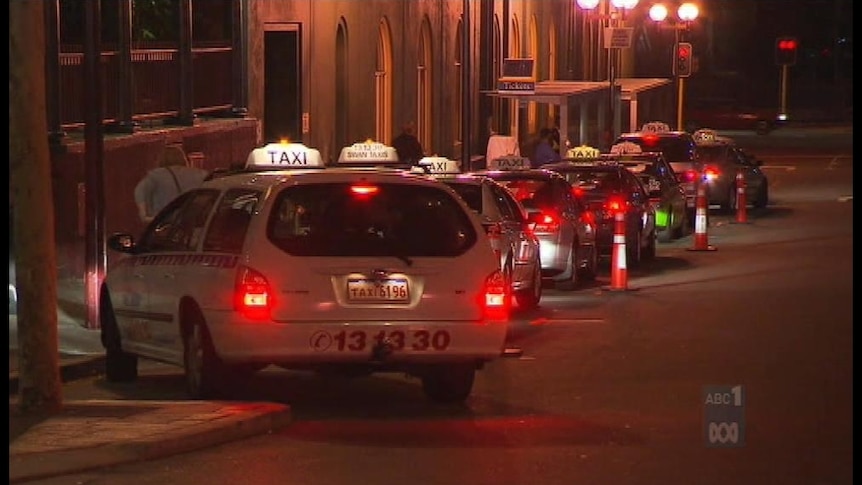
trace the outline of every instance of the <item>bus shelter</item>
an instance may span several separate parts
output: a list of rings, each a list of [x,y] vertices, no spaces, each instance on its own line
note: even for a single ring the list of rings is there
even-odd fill
[[[563,141],[572,139],[569,123],[569,108],[576,108],[579,115],[577,126],[578,139],[581,144],[599,145],[598,140],[589,140],[588,130],[590,119],[595,119],[600,127],[606,126],[607,120],[610,115],[610,83],[606,81],[578,81],[550,80],[537,82],[533,91],[522,92],[514,91],[483,91],[489,96],[511,100],[517,103],[519,109],[514,110],[513,131],[510,136],[520,140],[518,132],[520,108],[522,104],[533,103],[552,105],[558,107],[560,123],[561,142],[559,148],[561,155],[565,156],[566,145]],[[623,114],[622,102],[626,102],[629,114],[628,131],[636,131],[640,125],[638,109],[639,96],[648,91],[670,85],[670,79],[642,78],[619,78],[614,85],[614,113]],[[659,101],[658,118],[663,118],[673,111],[673,92],[668,100],[663,95]],[[621,133],[622,115],[615,118],[614,139]],[[595,117],[590,117],[594,111]]]

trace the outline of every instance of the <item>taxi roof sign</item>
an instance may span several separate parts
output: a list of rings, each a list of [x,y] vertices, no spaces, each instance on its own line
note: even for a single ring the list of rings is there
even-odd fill
[[[375,142],[371,140],[355,143],[342,149],[337,163],[345,165],[374,163],[393,164],[398,163],[399,159],[395,148],[386,145],[380,142]]]
[[[417,164],[427,170],[427,173],[439,175],[446,174],[457,174],[461,173],[460,162],[454,160],[450,160],[444,157],[431,156],[433,157],[423,157]]]
[[[660,133],[672,131],[667,123],[657,121],[653,121],[644,124],[641,129],[641,132],[646,133]]]
[[[629,141],[625,141],[613,145],[610,149],[610,153],[615,155],[632,154],[639,154],[643,152],[642,148],[637,144]]]
[[[600,152],[597,148],[585,145],[580,145],[580,146],[569,149],[566,154],[566,158],[593,158],[599,156]]]
[[[488,162],[487,167],[488,170],[523,170],[532,168],[529,158],[517,156],[508,156],[506,157],[499,157]]]
[[[324,167],[319,151],[299,143],[271,143],[252,150],[247,158],[246,169],[263,169],[278,170],[302,168],[320,168]]]
[[[700,129],[691,134],[696,143],[707,143],[716,142],[718,138],[718,135],[716,131],[711,129]]]

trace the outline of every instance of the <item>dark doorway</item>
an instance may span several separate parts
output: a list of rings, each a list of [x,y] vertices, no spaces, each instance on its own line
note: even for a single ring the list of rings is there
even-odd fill
[[[281,24],[276,26],[277,30],[265,30],[264,35],[264,50],[265,54],[264,71],[264,143],[275,142],[281,139],[302,142],[301,123],[301,88],[300,77],[302,72],[300,48],[300,33],[298,24]]]

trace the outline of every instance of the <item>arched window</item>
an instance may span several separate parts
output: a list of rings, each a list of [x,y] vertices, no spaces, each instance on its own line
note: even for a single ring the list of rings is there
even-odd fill
[[[377,47],[375,78],[375,140],[388,144],[392,141],[392,123],[391,118],[392,108],[392,81],[391,77],[392,69],[392,39],[390,26],[386,18],[382,18],[379,24],[379,29]]]

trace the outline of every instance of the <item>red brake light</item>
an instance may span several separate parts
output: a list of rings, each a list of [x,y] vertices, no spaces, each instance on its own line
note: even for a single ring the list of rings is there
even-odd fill
[[[584,194],[584,190],[580,187],[573,187],[572,190],[572,195],[577,198],[581,198]]]
[[[556,232],[560,226],[560,219],[556,214],[547,212],[543,212],[539,213],[535,213],[531,214],[529,220],[535,224],[534,231],[540,233]]]
[[[264,276],[258,272],[248,267],[240,266],[237,273],[234,299],[235,297],[234,305],[235,309],[247,318],[254,320],[266,320],[270,318],[270,311],[273,305],[272,293],[268,282]]]
[[[375,185],[365,184],[355,184],[350,187],[350,192],[356,196],[363,197],[368,197],[375,194],[379,193],[379,187]]]
[[[501,270],[496,270],[486,278],[484,289],[480,296],[485,320],[490,321],[508,321],[511,305],[511,286]]]
[[[711,167],[709,167],[704,170],[704,179],[707,181],[711,181],[717,178],[718,178],[720,172],[715,168]]]
[[[648,146],[653,146],[657,144],[660,138],[656,135],[650,134],[647,135],[643,135],[642,138],[643,143]]]
[[[692,182],[696,181],[697,177],[697,171],[693,170],[687,170],[684,174],[684,181],[688,182]]]
[[[608,211],[613,214],[620,212],[624,212],[626,209],[626,202],[623,198],[613,197],[606,202],[605,206]]]

